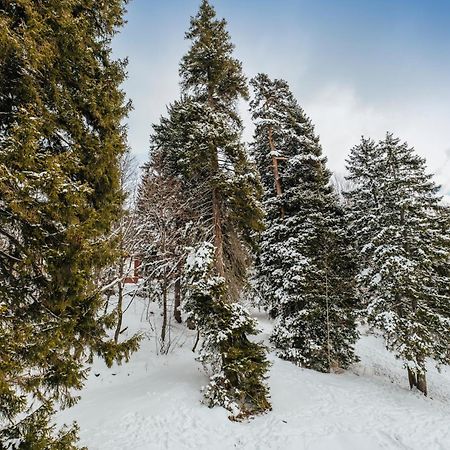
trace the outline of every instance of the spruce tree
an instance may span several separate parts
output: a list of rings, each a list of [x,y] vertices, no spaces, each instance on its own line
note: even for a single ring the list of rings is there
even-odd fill
[[[347,161],[347,168],[350,174],[345,178],[352,184],[351,194],[350,198],[352,206],[348,211],[351,215],[350,224],[352,235],[357,242],[355,242],[356,246],[364,257],[365,243],[371,240],[377,232],[379,228],[379,212],[381,205],[381,185],[383,177],[383,161],[383,156],[377,144],[373,140],[362,137],[360,144],[351,149],[349,158]],[[344,197],[349,198],[348,193],[344,192]],[[352,211],[358,211],[358,215],[353,215]]]
[[[350,201],[351,215],[357,248],[363,255],[360,264],[359,281],[361,294],[367,307],[367,319],[372,326],[381,330],[385,336],[387,346],[403,361],[407,369],[411,388],[415,386],[426,395],[426,358],[434,358],[437,363],[450,363],[448,350],[450,341],[449,277],[448,268],[450,239],[447,216],[439,204],[438,188],[426,171],[425,160],[417,155],[413,149],[389,133],[376,147],[371,141],[363,140],[361,144],[353,149],[348,164],[349,174],[356,188],[347,194]]]
[[[242,124],[237,112],[237,100],[248,97],[247,86],[240,62],[233,57],[233,48],[224,20],[218,20],[211,5],[204,0],[197,15],[193,17],[186,37],[193,43],[180,64],[182,97],[168,108],[168,114],[155,126],[151,141],[151,155],[161,159],[161,171],[165,176],[177,179],[198,224],[192,245],[193,254],[212,247],[213,253],[206,267],[193,275],[189,263],[185,272],[186,301],[185,309],[198,326],[202,339],[201,359],[210,372],[211,380],[205,392],[205,399],[209,405],[219,404],[229,409],[235,418],[241,418],[270,409],[264,379],[268,364],[263,345],[249,343],[246,334],[256,334],[254,323],[240,305],[236,303],[247,280],[247,272],[254,244],[254,233],[262,228],[262,212],[259,201],[260,185],[256,170],[250,162],[244,145],[241,140]],[[209,290],[199,293],[194,287],[215,279]]]
[[[87,375],[86,364],[96,354],[103,356],[108,364],[127,356],[137,345],[136,339],[116,346],[106,331],[112,324],[112,317],[98,317],[103,300],[94,275],[115,258],[115,244],[107,236],[113,221],[121,213],[122,193],[120,189],[119,158],[125,150],[125,129],[120,125],[129,108],[119,87],[124,79],[124,62],[111,60],[110,39],[123,23],[124,1],[97,2],[49,0],[45,2],[2,0],[0,4],[0,340],[0,439],[3,448],[68,449],[75,447],[76,430],[67,430],[55,435],[50,421],[55,401],[62,407],[72,405],[76,400],[73,391],[81,388]]]
[[[313,126],[293,96],[284,80],[270,80],[266,74],[259,74],[252,82],[255,92],[255,97],[251,104],[252,112],[256,127],[252,149],[264,186],[264,206],[266,213],[266,228],[259,239],[260,250],[256,271],[256,285],[265,307],[278,319],[272,338],[278,349],[279,356],[302,366],[322,371],[328,371],[347,366],[355,359],[353,345],[357,337],[355,326],[355,307],[354,266],[347,233],[345,217],[330,184],[330,174]]]

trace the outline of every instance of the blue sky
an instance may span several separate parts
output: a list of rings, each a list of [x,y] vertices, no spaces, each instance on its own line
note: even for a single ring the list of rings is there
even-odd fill
[[[239,58],[248,78],[262,71],[273,77],[286,79],[302,105],[315,124],[331,169],[343,174],[348,149],[357,143],[362,133],[379,140],[388,129],[416,148],[427,159],[429,166],[446,192],[450,191],[450,0],[212,0],[219,17],[225,17]],[[199,0],[134,0],[128,5],[127,24],[113,43],[115,55],[129,58],[129,77],[124,87],[135,107],[128,120],[130,147],[142,163],[148,155],[148,139],[152,125],[165,111],[165,106],[178,97],[178,62],[188,47],[183,35],[189,25],[189,17],[197,12]],[[246,126],[244,138],[250,140],[252,132],[247,106],[243,103],[241,110]]]

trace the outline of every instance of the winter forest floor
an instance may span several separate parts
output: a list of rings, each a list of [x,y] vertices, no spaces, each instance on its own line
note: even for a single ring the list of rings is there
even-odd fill
[[[356,350],[361,361],[343,374],[323,374],[297,367],[276,357],[271,350],[270,359],[273,363],[268,381],[271,389],[273,411],[242,424],[227,420],[227,411],[220,408],[209,409],[201,403],[200,387],[207,383],[207,378],[191,350],[195,339],[195,332],[187,330],[185,326],[172,323],[171,334],[173,346],[168,355],[158,355],[156,335],[159,331],[159,309],[152,303],[153,311],[146,311],[143,300],[137,298],[125,314],[124,325],[129,327],[123,336],[139,330],[146,335],[139,351],[133,355],[130,363],[108,369],[100,360],[94,363],[80,401],[75,407],[58,413],[58,423],[69,423],[75,419],[80,425],[81,443],[91,450],[213,449],[354,450],[405,449],[450,450],[450,367],[444,367],[441,373],[430,367],[428,375],[429,397],[425,398],[417,392],[409,390],[405,371],[401,363],[385,350],[382,339],[363,332]],[[259,338],[266,341],[273,325],[266,315],[254,309],[253,314],[258,318],[262,331]]]

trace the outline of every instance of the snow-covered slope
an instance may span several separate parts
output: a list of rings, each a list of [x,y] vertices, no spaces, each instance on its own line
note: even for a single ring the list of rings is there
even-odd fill
[[[99,361],[95,362],[79,403],[71,409],[60,412],[57,421],[66,423],[76,420],[81,428],[81,442],[91,450],[214,449],[352,450],[407,449],[450,450],[450,368],[444,368],[441,374],[433,369],[428,373],[430,397],[426,399],[418,393],[409,391],[405,372],[398,361],[385,350],[381,339],[372,335],[363,335],[357,345],[357,351],[362,361],[344,374],[324,374],[302,369],[271,355],[272,367],[269,380],[274,411],[245,423],[236,423],[228,420],[226,411],[219,408],[209,409],[200,403],[201,398],[200,387],[208,381],[200,365],[195,360],[191,350],[196,334],[178,325],[172,329],[172,338],[176,341],[172,351],[167,355],[158,355],[154,327],[159,318],[157,313],[151,315],[153,326],[144,317],[144,305],[137,299],[126,313],[125,324],[132,330],[140,329],[148,334],[140,349],[128,364],[108,369]],[[255,312],[263,330],[260,337],[266,340],[272,325],[263,314]]]

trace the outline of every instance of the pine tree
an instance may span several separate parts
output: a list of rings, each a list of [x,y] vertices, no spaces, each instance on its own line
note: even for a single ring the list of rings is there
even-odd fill
[[[388,133],[385,140],[375,146],[372,141],[363,140],[361,144],[353,149],[348,164],[351,179],[355,185],[355,189],[348,193],[357,249],[362,252],[359,280],[361,293],[367,306],[367,317],[370,325],[383,331],[388,348],[405,362],[411,388],[415,386],[426,395],[426,358],[434,358],[437,363],[448,363],[450,338],[448,332],[450,324],[448,263],[449,257],[449,243],[448,220],[439,204],[438,188],[426,172],[425,160],[415,154],[414,149]]]
[[[268,364],[263,345],[249,343],[246,335],[255,333],[254,323],[242,307],[234,303],[240,296],[242,288],[247,282],[247,272],[254,243],[254,233],[262,228],[262,212],[259,201],[260,185],[256,170],[250,162],[244,145],[241,140],[242,124],[237,112],[237,101],[248,96],[246,81],[239,61],[235,59],[225,20],[218,20],[211,5],[206,0],[201,3],[199,13],[191,19],[191,26],[185,37],[193,42],[180,65],[182,97],[168,108],[168,114],[155,126],[151,141],[151,154],[161,159],[161,173],[178,181],[198,224],[192,244],[194,254],[210,247],[215,251],[206,269],[200,272],[206,279],[198,279],[198,272],[193,283],[189,265],[185,271],[187,301],[184,309],[195,320],[202,338],[201,361],[210,369],[211,381],[205,392],[205,398],[210,405],[219,404],[229,409],[237,419],[270,409],[264,379]],[[217,281],[217,289],[213,287],[200,295],[194,287],[213,279]]]
[[[279,356],[300,365],[322,371],[329,371],[338,367],[345,367],[355,360],[353,345],[357,337],[355,326],[355,307],[354,268],[347,234],[345,217],[330,184],[330,174],[313,126],[291,93],[288,84],[282,80],[271,81],[265,74],[259,74],[252,82],[255,92],[255,97],[251,104],[252,112],[256,127],[252,149],[264,186],[264,206],[266,213],[266,228],[260,239],[260,249],[256,273],[256,285],[261,295],[263,304],[278,320],[272,338],[278,349]]]
[[[137,338],[117,346],[107,335],[107,328],[113,325],[111,317],[99,317],[99,311],[103,305],[101,290],[97,289],[95,275],[115,258],[115,244],[107,236],[114,218],[121,214],[122,194],[120,187],[119,159],[125,149],[125,132],[120,123],[129,110],[119,86],[125,78],[124,62],[111,60],[110,41],[116,29],[123,24],[124,2],[120,0],[106,2],[3,0],[0,4],[0,357],[0,439],[3,448],[64,449],[75,448],[76,428],[54,435],[50,421],[55,401],[62,407],[71,405],[77,400],[72,391],[81,388],[86,377],[85,365],[96,354],[103,356],[109,365],[126,357],[137,345]]]
[[[206,114],[202,143],[204,147],[199,155],[207,157],[202,162],[211,183],[211,205],[214,228],[214,243],[216,250],[215,264],[220,275],[230,279],[229,272],[238,273],[240,268],[230,259],[237,254],[228,250],[234,243],[224,241],[224,235],[230,236],[237,232],[249,237],[249,231],[258,227],[261,215],[255,196],[257,192],[257,184],[254,177],[254,171],[250,165],[243,145],[241,141],[242,125],[236,110],[236,104],[239,98],[248,98],[248,92],[246,80],[242,72],[241,63],[232,56],[234,47],[226,30],[226,20],[216,20],[215,11],[207,0],[203,0],[197,16],[191,19],[190,28],[185,37],[192,42],[191,48],[183,58],[180,67],[180,72],[182,91],[196,103],[194,114]],[[192,153],[191,160],[197,156]],[[200,125],[196,117],[195,122]]]

